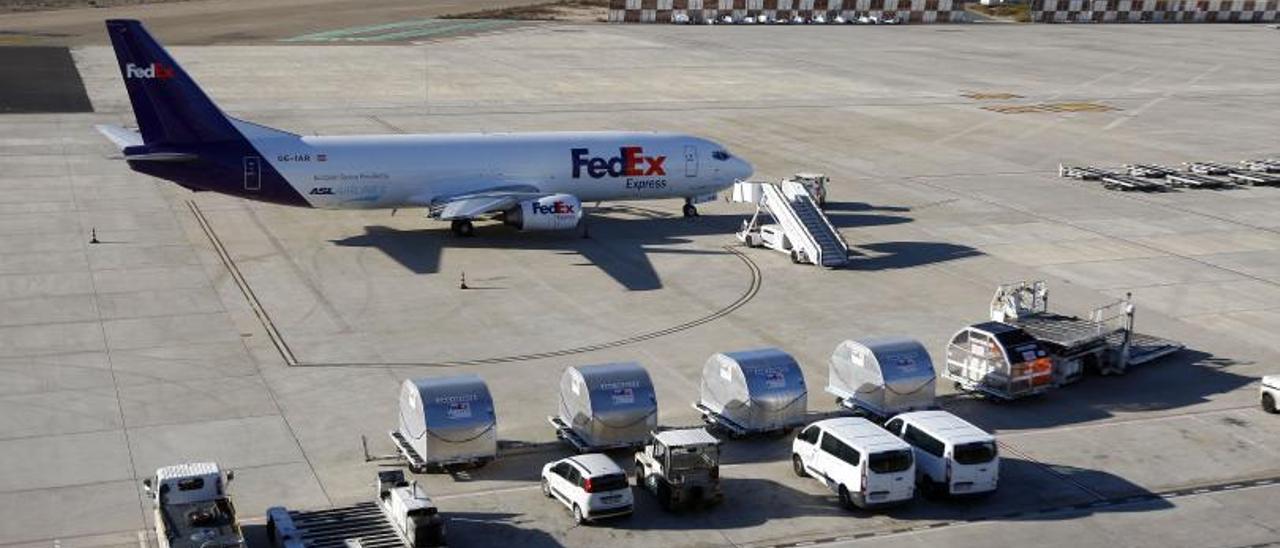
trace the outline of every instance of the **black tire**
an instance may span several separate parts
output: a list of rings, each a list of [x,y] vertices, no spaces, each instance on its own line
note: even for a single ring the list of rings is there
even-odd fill
[[[575,504],[572,508],[572,512],[575,525],[583,525],[587,524],[587,521],[579,506]]]
[[[1280,409],[1278,409],[1274,396],[1269,393],[1263,393],[1261,400],[1261,405],[1264,411],[1273,414],[1280,413]]]
[[[795,250],[790,251],[790,257],[793,264],[800,264],[799,253]]]
[[[687,202],[682,208],[682,212],[683,216],[687,218],[691,218],[699,216],[696,206]]]
[[[660,482],[657,487],[656,494],[660,505],[663,510],[670,511],[674,509],[673,494],[669,485]]]
[[[645,475],[646,477],[645,469],[643,465],[637,464],[634,473],[635,477],[636,487],[641,488],[645,488]]]
[[[933,479],[926,475],[921,478],[920,487],[921,493],[925,498],[932,499],[936,499],[940,497],[941,493],[940,484],[932,480]]]
[[[839,502],[841,507],[847,510],[855,510],[855,505],[849,492],[845,486],[841,485],[838,491]]]
[[[793,454],[792,459],[793,469],[793,473],[798,477],[804,478],[809,476],[804,467],[802,459],[798,454]]]
[[[548,498],[552,498],[553,495],[549,487],[547,480],[544,477],[541,481],[541,487],[543,495]]]
[[[474,236],[474,225],[470,220],[464,219],[451,221],[451,229],[455,236],[466,238]]]

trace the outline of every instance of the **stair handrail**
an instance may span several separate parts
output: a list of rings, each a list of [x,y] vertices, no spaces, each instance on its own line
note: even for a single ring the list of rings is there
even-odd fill
[[[782,183],[784,194],[791,195],[792,200],[802,200],[807,201],[822,222],[827,228],[843,254],[844,259],[848,257],[848,244],[838,230],[831,223],[829,219],[816,204],[806,188],[800,183],[793,181],[785,181]]]
[[[763,189],[765,194],[764,204],[769,207],[772,215],[783,227],[787,235],[793,242],[793,251],[798,247],[803,247],[807,258],[813,260],[815,264],[821,265],[821,247],[813,236],[800,220],[798,214],[781,186],[774,184],[766,184]],[[796,232],[803,235],[803,241],[797,242],[794,237]],[[782,202],[776,207],[773,202]],[[776,209],[777,208],[784,209],[785,213]],[[794,245],[798,243],[803,246]]]

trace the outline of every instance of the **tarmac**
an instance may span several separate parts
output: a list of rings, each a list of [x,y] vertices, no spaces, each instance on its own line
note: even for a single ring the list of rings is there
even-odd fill
[[[474,373],[485,378],[495,399],[503,457],[481,470],[417,476],[438,501],[454,545],[791,546],[803,543],[852,545],[1259,546],[1280,544],[1280,420],[1257,409],[1258,377],[1277,372],[1280,324],[1280,187],[1128,194],[1057,176],[1057,165],[1230,161],[1280,155],[1273,130],[1280,122],[1280,78],[1274,71],[1275,30],[1253,25],[710,27],[526,24],[424,41],[406,36],[357,45],[286,42],[181,46],[170,50],[219,105],[233,115],[304,134],[622,129],[682,131],[713,138],[754,163],[759,179],[817,170],[831,176],[829,216],[856,252],[844,270],[796,266],[783,254],[738,246],[732,234],[752,211],[741,203],[709,202],[697,219],[682,219],[677,201],[604,204],[590,211],[590,238],[477,225],[478,238],[459,240],[420,211],[338,212],[292,209],[191,192],[130,172],[92,125],[133,121],[106,38],[70,49],[94,113],[5,114],[0,130],[0,546],[150,546],[156,542],[139,482],[162,464],[212,459],[237,472],[231,490],[256,546],[267,506],[322,510],[372,499],[374,472],[392,461],[366,462],[361,437],[375,456],[390,454],[398,384],[410,377]],[[805,370],[815,417],[835,410],[823,389],[830,351],[843,339],[902,334],[921,340],[939,364],[951,334],[984,319],[997,284],[1025,279],[1049,280],[1053,308],[1079,315],[1132,293],[1139,331],[1181,341],[1188,350],[1117,377],[1093,377],[1035,399],[1001,404],[957,394],[940,382],[941,405],[1000,436],[1002,488],[990,498],[916,503],[881,512],[841,511],[833,493],[789,471],[790,437],[726,442],[723,505],[693,514],[666,514],[643,492],[630,519],[581,528],[537,489],[540,465],[567,454],[544,419],[555,410],[559,373],[568,365],[634,360],[646,365],[657,388],[661,425],[692,425],[701,364],[714,352],[775,345],[796,356]]]

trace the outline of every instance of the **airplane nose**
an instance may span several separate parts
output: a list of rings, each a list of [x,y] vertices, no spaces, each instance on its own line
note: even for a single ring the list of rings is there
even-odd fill
[[[737,162],[735,179],[744,181],[750,178],[754,172],[753,166],[748,162],[739,158],[735,160]]]

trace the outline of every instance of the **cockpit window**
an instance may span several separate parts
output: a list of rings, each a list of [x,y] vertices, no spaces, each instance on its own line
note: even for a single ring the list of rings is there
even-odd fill
[[[726,161],[732,158],[730,154],[723,150],[716,150],[712,152],[712,157],[717,160],[722,161]]]

